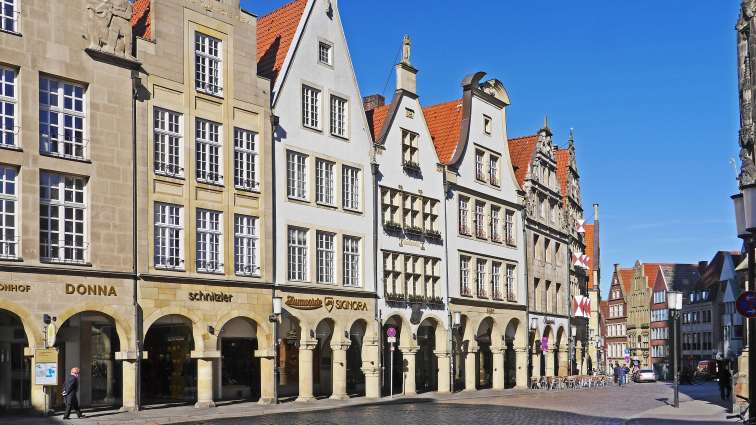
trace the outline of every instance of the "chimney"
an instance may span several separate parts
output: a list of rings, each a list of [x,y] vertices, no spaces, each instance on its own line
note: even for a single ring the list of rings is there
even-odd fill
[[[376,109],[385,105],[385,99],[382,95],[376,94],[375,95],[367,96],[363,98],[364,110],[367,112]]]
[[[699,275],[703,275],[706,270],[708,267],[708,261],[699,261],[698,266]]]

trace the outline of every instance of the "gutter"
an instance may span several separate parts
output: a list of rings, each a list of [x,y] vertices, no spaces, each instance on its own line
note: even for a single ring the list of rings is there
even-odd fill
[[[137,224],[137,194],[137,111],[136,113],[140,81],[138,70],[132,70],[131,74],[132,80],[132,136],[133,140],[132,145],[132,177],[133,181],[132,200],[133,238],[132,236],[133,254],[133,298],[135,329],[135,347],[136,351],[135,372],[135,411],[141,410],[141,396],[140,392],[141,386],[141,369],[140,367],[142,355],[141,348],[142,324],[139,318],[138,289],[138,284],[139,278],[137,265],[138,263],[138,246],[137,237],[138,233]]]
[[[530,331],[530,321],[529,298],[529,280],[527,254],[527,227],[525,224],[527,219],[526,216],[526,211],[523,207],[521,210],[522,221],[523,225],[522,224],[524,238],[523,243],[525,247],[524,263],[525,292],[526,321],[525,325],[528,336]],[[529,337],[527,338],[526,337],[527,357],[526,367],[530,370],[531,362],[530,348]],[[526,386],[530,379],[530,376],[528,376]]]

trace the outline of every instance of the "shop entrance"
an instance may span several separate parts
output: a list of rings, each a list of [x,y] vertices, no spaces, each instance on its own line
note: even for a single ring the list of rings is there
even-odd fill
[[[143,404],[157,404],[169,402],[192,402],[197,400],[197,361],[191,357],[191,352],[194,348],[194,344],[191,319],[178,315],[167,315],[157,320],[150,326],[144,341],[144,350],[148,355],[147,359],[141,361],[142,368],[141,391]]]
[[[365,376],[362,370],[362,358],[363,340],[366,330],[366,323],[360,320],[351,325],[350,336],[351,344],[346,354],[347,360],[347,381],[346,385],[347,393],[350,397],[365,395]]]
[[[79,402],[81,406],[112,405],[122,405],[123,374],[122,363],[115,360],[115,353],[120,351],[121,345],[113,319],[99,312],[87,311],[76,314],[64,322],[58,330],[56,346],[59,351],[59,372],[61,379],[53,391],[53,401],[58,406],[63,406],[62,390],[65,378],[73,367],[78,367],[80,371]]]
[[[23,325],[20,319],[13,314],[4,310],[0,310],[0,409],[31,408],[31,359],[24,356],[24,348],[29,346]]]
[[[258,347],[255,323],[245,318],[237,317],[227,322],[223,327],[219,336],[221,352],[220,372],[221,388],[221,399],[239,399],[258,400],[260,396],[260,359],[253,354]]]
[[[417,329],[417,337],[419,349],[415,356],[416,360],[416,365],[415,369],[416,375],[416,393],[431,391],[436,391],[438,387],[437,378],[437,372],[438,368],[436,356],[434,352],[436,348],[435,330],[433,326],[421,324]]]
[[[404,392],[404,374],[405,368],[403,355],[399,347],[401,339],[402,323],[393,317],[389,317],[383,327],[382,337],[383,339],[383,363],[385,366],[383,374],[383,380],[382,391],[385,396],[391,394],[392,375],[393,377],[393,394],[399,394]],[[392,344],[394,345],[393,360],[393,376],[392,373],[392,360],[390,348],[391,344],[388,342],[386,333],[389,328],[394,328],[396,333],[395,335],[396,341]]]
[[[489,317],[480,323],[475,339],[478,346],[478,351],[476,355],[476,371],[473,373],[477,373],[476,388],[483,389],[492,387],[493,369],[493,357],[491,349],[492,320]]]

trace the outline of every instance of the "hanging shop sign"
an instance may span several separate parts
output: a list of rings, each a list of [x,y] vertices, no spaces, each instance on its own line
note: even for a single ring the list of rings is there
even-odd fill
[[[286,305],[292,308],[303,310],[314,310],[325,306],[328,312],[331,312],[333,308],[341,310],[368,310],[368,306],[367,302],[361,301],[356,301],[340,299],[335,299],[329,296],[321,298],[308,298],[310,299],[299,298],[289,295],[284,303]]]
[[[77,285],[69,284],[65,284],[65,293],[70,295],[71,294],[86,295],[109,296],[117,296],[116,290],[113,286],[101,285],[85,285],[81,284]]]
[[[45,340],[48,347],[54,347],[56,342],[57,329],[55,324],[51,323],[46,326],[45,333]]]

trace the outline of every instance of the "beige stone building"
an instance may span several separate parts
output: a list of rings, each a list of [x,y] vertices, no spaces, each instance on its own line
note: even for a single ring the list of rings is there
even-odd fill
[[[215,400],[229,398],[268,401],[273,397],[273,374],[272,325],[267,317],[272,313],[272,193],[270,139],[269,81],[256,75],[256,16],[239,8],[239,1],[203,2],[192,0],[138,0],[133,4],[140,14],[134,20],[137,56],[142,63],[137,106],[138,190],[138,261],[142,348],[140,393],[143,404],[163,399],[196,401],[196,407],[213,407]]]
[[[100,1],[75,0],[55,1],[29,0],[11,14],[14,20],[4,22],[0,37],[0,108],[4,126],[0,130],[0,350],[8,361],[0,362],[0,408],[43,408],[45,401],[43,385],[36,385],[34,355],[46,345],[43,339],[43,315],[49,315],[58,329],[56,345],[60,384],[47,387],[48,406],[61,403],[61,383],[72,367],[81,367],[80,403],[84,406],[102,402],[132,410],[135,403],[135,346],[132,187],[132,69],[140,65],[129,58],[131,3],[115,1],[103,6]]]

